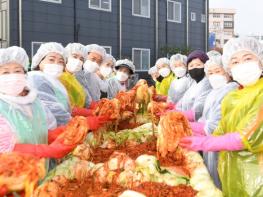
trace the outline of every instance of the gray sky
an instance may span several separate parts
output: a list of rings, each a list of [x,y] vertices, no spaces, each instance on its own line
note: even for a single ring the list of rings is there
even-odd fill
[[[262,34],[263,36],[263,0],[209,0],[210,6],[210,8],[232,8],[236,9],[235,24],[235,33],[240,34],[238,35],[257,34]]]

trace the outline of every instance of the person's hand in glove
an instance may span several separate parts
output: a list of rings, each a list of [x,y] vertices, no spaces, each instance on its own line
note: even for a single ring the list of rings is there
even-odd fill
[[[25,153],[33,155],[37,157],[44,158],[56,158],[54,159],[62,158],[72,151],[74,148],[74,146],[65,145],[59,140],[55,140],[54,142],[49,145],[43,144],[16,144],[14,148],[14,151],[17,152]]]
[[[87,119],[90,131],[91,130],[96,130],[103,126],[103,125],[109,121],[109,118],[105,116],[90,116],[88,117],[87,118]]]
[[[181,139],[179,145],[184,148],[195,151],[206,151],[204,152],[212,151],[216,152],[217,151],[238,151],[243,149],[244,147],[239,133],[230,133],[220,136],[197,136],[185,137]]]
[[[171,102],[169,102],[166,109],[168,111],[172,111],[176,110],[176,104],[175,104]]]
[[[155,94],[153,97],[153,100],[157,102],[166,102],[167,100],[167,96]]]
[[[195,112],[193,110],[189,110],[187,111],[182,111],[182,112],[187,119],[191,122],[194,122],[195,120]]]
[[[92,109],[80,108],[74,107],[72,111],[72,115],[73,117],[78,116],[85,116],[83,117],[91,116],[93,115],[93,111]]]
[[[59,135],[64,132],[65,128],[65,126],[61,126],[55,129],[51,130],[48,131],[48,143],[51,144],[52,142],[56,140]]]
[[[191,128],[194,136],[202,136],[206,135],[204,130],[205,124],[204,122],[189,122]]]

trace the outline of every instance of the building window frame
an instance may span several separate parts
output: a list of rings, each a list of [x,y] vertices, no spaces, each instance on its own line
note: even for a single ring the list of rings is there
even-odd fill
[[[191,12],[191,21],[194,21],[192,22],[196,21],[196,13],[195,12]]]
[[[34,46],[35,44],[39,45],[39,48],[41,44],[45,43],[46,42],[36,41],[32,41],[31,44],[31,57],[32,59],[35,53],[36,55],[36,50],[34,54]]]
[[[213,18],[220,18],[220,16],[221,18],[220,13],[213,13]]]
[[[140,66],[139,64],[140,69],[138,70],[136,68],[136,71],[144,71],[148,71],[150,67],[151,53],[151,49],[149,48],[132,48],[132,58],[133,62],[135,62],[134,59],[135,58],[134,55],[134,51],[136,50],[140,51]],[[142,67],[142,51],[147,51],[149,55],[148,58],[148,60],[149,64],[147,69],[142,69],[143,65]]]
[[[91,0],[89,0],[89,9],[92,9],[101,11],[112,12],[112,2],[113,1],[109,0],[109,9],[101,8],[101,0],[99,0],[99,2],[100,6],[98,7],[92,6],[91,4]]]
[[[134,0],[132,0],[132,15],[134,16],[146,18],[150,18],[151,14],[151,0],[147,0],[148,2],[148,15],[138,14],[137,15],[134,11]]]
[[[182,23],[182,6],[181,2],[176,1],[172,0],[167,0],[167,11],[166,9],[167,13],[167,21],[172,22],[178,23]],[[174,19],[169,19],[169,12],[168,14],[169,10],[169,3],[172,3],[174,7],[172,8],[174,8],[173,12],[174,16],[176,14],[175,9],[175,5],[178,5],[180,9],[179,16],[180,19],[179,20],[175,20],[175,16]]]
[[[207,17],[206,19],[206,14],[201,14],[201,23],[206,23]]]
[[[62,0],[40,0],[40,1],[52,3],[62,4]]]
[[[106,51],[106,53],[112,55],[112,46],[102,46]],[[110,53],[107,53],[107,50],[108,48]]]

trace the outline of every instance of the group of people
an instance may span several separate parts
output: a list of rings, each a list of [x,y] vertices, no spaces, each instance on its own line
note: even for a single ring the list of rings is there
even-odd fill
[[[225,196],[263,196],[263,97],[263,80],[262,76],[263,64],[263,45],[253,38],[235,38],[228,41],[223,48],[223,55],[216,51],[204,52],[196,49],[187,56],[180,54],[171,55],[170,59],[164,57],[157,60],[155,65],[149,69],[149,73],[154,81],[157,93],[164,100],[173,106],[172,111],[181,111],[189,121],[194,135],[180,139],[180,146],[186,149],[203,152],[203,156],[208,169],[216,185],[221,188]],[[135,72],[135,67],[132,61],[125,59],[116,61],[114,57],[107,53],[103,47],[95,44],[85,46],[79,43],[70,43],[64,48],[60,43],[50,42],[41,45],[29,65],[29,59],[24,49],[14,46],[4,49],[0,49],[0,153],[14,151],[31,154],[46,158],[60,158],[71,152],[73,147],[63,144],[60,139],[56,138],[61,131],[55,129],[66,124],[72,117],[72,112],[77,113],[102,98],[113,98],[120,91],[125,91],[129,89],[129,79]]]

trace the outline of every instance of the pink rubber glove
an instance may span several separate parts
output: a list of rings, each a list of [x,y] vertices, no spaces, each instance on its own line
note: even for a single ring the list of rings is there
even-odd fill
[[[205,135],[204,126],[205,128],[205,123],[201,122],[190,122],[190,127],[191,125],[192,131],[194,136],[203,136]]]
[[[204,152],[211,151],[235,151],[242,150],[244,146],[243,145],[239,133],[230,133],[220,136],[198,136],[186,137],[181,139],[179,145],[184,148],[195,151],[206,151]]]
[[[182,111],[182,112],[187,119],[191,122],[194,122],[195,120],[195,112],[193,110],[189,110],[187,111]]]

